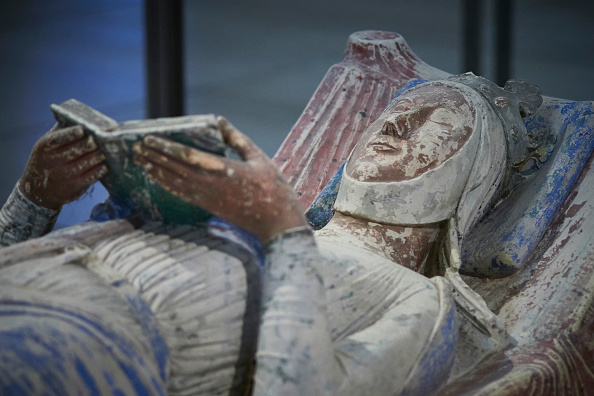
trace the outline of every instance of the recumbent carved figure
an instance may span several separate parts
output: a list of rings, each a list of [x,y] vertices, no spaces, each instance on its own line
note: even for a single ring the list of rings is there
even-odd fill
[[[499,200],[509,194],[537,136],[528,137],[520,116],[531,114],[542,101],[536,88],[526,83],[510,83],[506,91],[481,78],[468,74],[418,85],[401,93],[367,129],[347,161],[334,207],[337,212],[329,223],[314,235],[292,190],[270,160],[247,138],[221,117],[218,121],[225,143],[239,154],[241,160],[224,159],[153,135],[134,145],[135,163],[144,168],[149,179],[174,195],[254,234],[263,245],[265,266],[259,271],[259,245],[230,225],[216,219],[203,226],[166,225],[139,218],[84,224],[7,248],[0,275],[3,286],[2,310],[2,333],[33,347],[35,358],[20,348],[5,346],[6,386],[33,391],[45,387],[74,393],[79,389],[181,394],[222,394],[250,390],[255,394],[425,394],[436,391],[450,377],[476,365],[485,356],[506,346],[505,331],[478,295],[467,287],[458,274],[460,245],[478,220]],[[107,171],[101,153],[79,127],[51,131],[35,149],[25,175],[0,214],[3,241],[9,244],[48,232],[57,207],[75,197]],[[53,162],[35,160],[45,154],[55,162],[72,163],[72,152],[80,159],[83,183],[59,198],[44,190],[53,179],[52,171],[42,169]],[[463,356],[457,351],[459,323],[467,329],[474,326],[485,339],[478,341],[466,330],[476,356]]]

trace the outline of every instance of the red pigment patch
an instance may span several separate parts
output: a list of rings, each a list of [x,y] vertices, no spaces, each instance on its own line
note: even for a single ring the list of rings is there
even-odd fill
[[[577,213],[577,212],[581,210],[582,208],[586,203],[586,201],[585,201],[580,204],[574,204],[568,209],[566,213],[566,217],[574,217]]]
[[[573,233],[578,229],[580,228],[582,223],[584,219],[582,218],[580,219],[570,226],[569,231],[570,236]]]

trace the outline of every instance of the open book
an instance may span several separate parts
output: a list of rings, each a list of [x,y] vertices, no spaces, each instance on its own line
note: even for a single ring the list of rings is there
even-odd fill
[[[59,105],[51,105],[51,109],[58,123],[63,127],[81,125],[87,134],[91,134],[105,156],[110,171],[101,181],[109,193],[112,201],[132,209],[146,219],[165,221],[166,223],[191,224],[207,220],[211,215],[206,211],[180,199],[148,180],[142,168],[134,164],[132,146],[136,142],[142,141],[146,136],[151,135],[167,138],[216,155],[227,156],[227,150],[214,114],[128,121],[119,123],[94,109],[74,99],[71,99]]]

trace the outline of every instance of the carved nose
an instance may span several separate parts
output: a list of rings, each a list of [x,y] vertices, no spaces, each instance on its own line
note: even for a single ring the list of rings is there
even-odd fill
[[[389,121],[386,121],[383,126],[381,130],[381,134],[383,135],[397,137],[399,135],[395,124]]]
[[[408,139],[411,129],[410,121],[408,117],[402,115],[397,117],[396,124],[390,121],[386,121],[383,126],[381,130],[381,134],[388,136],[396,137],[402,139]]]

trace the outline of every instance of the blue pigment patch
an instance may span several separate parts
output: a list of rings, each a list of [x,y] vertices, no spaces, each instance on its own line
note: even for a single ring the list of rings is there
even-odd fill
[[[339,190],[341,179],[345,164],[344,162],[313,202],[305,213],[305,215],[310,225],[314,230],[318,230],[324,227],[331,219],[334,213],[333,209],[332,209]]]
[[[90,396],[100,396],[100,392],[91,374],[89,373],[84,364],[78,357],[75,360],[76,369],[80,377],[88,388]]]
[[[137,396],[147,396],[150,394],[148,390],[144,385],[137,372],[134,367],[131,366],[122,362],[119,362],[119,366],[126,375],[135,391]],[[160,394],[164,394],[161,391]]]
[[[480,222],[464,242],[462,253],[462,262],[461,273],[483,277],[501,277],[511,275],[524,265],[541,239],[575,184],[594,147],[594,114],[592,102],[574,102],[562,101],[548,98],[536,114],[525,122],[528,133],[540,131],[550,132],[551,139],[556,138],[556,144],[544,156],[550,160],[538,170],[527,178],[492,212]]]
[[[428,80],[417,78],[408,80],[403,86],[402,86],[393,99],[395,99],[411,88],[415,87],[428,81]]]
[[[102,222],[105,221],[119,219],[123,219],[133,215],[134,213],[132,202],[125,200],[109,197],[106,201],[95,206],[92,210],[90,217],[91,220]]]
[[[141,324],[143,331],[149,340],[153,351],[156,362],[158,363],[160,376],[162,381],[166,383],[168,374],[167,366],[169,355],[169,351],[164,339],[161,335],[159,331],[157,322],[153,314],[147,304],[137,295],[131,295],[126,293],[126,298],[129,304],[134,311]]]
[[[143,357],[139,354],[125,338],[110,328],[109,324],[101,322],[100,318],[92,314],[86,315],[80,312],[47,303],[33,302],[21,300],[4,300],[0,306],[0,320],[12,321],[16,317],[24,324],[14,329],[0,331],[0,355],[2,356],[0,370],[11,373],[15,373],[15,377],[3,378],[1,382],[4,389],[24,388],[27,383],[24,379],[25,372],[31,372],[37,380],[33,386],[37,388],[42,387],[49,394],[68,394],[67,390],[77,386],[82,387],[92,394],[100,394],[98,383],[102,380],[100,377],[94,378],[83,362],[90,359],[100,361],[104,357],[116,362],[123,368],[127,368],[125,372],[113,372],[109,377],[122,379],[124,375],[140,394],[147,394],[147,390],[164,394],[163,387],[154,385],[165,382],[152,378]]]
[[[423,357],[415,371],[418,371],[417,376],[421,376],[423,380],[418,382],[417,387],[404,389],[401,395],[427,395],[432,394],[442,385],[447,381],[448,376],[453,364],[458,342],[458,321],[456,309],[456,305],[452,304],[439,330],[438,342],[433,342],[430,351]]]
[[[240,243],[242,247],[246,248],[253,256],[257,257],[258,261],[263,268],[265,264],[265,253],[262,244],[257,236],[251,232],[230,223],[216,216],[212,216],[207,222],[208,226],[213,226],[228,232],[232,233],[235,238],[232,242]]]

